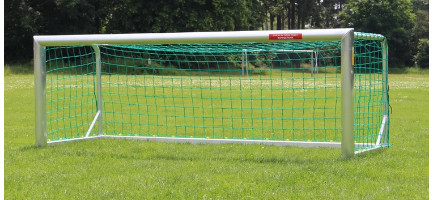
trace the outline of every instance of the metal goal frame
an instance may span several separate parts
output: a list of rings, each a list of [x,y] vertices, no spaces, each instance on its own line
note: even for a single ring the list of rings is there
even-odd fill
[[[155,141],[196,143],[234,143],[257,144],[308,147],[326,147],[341,148],[342,158],[349,158],[358,153],[384,147],[379,143],[384,133],[388,132],[389,125],[388,120],[388,109],[389,109],[387,92],[383,92],[383,110],[384,116],[375,147],[361,151],[355,151],[354,147],[361,144],[354,142],[354,66],[353,53],[354,40],[361,36],[354,35],[354,28],[345,28],[343,29],[323,29],[268,31],[243,31],[221,32],[200,32],[166,33],[122,34],[69,35],[45,36],[34,36],[34,61],[36,116],[35,134],[36,138],[36,146],[42,146],[62,142],[100,138],[114,138],[135,139]],[[341,41],[341,102],[342,132],[341,142],[310,142],[288,141],[253,140],[223,139],[181,138],[130,136],[113,136],[103,135],[103,120],[101,66],[101,57],[98,45],[111,44],[121,45],[138,44],[170,44],[193,43],[228,43],[251,42],[290,42],[293,41]],[[94,49],[96,61],[96,73],[97,111],[85,137],[58,141],[47,142],[46,117],[46,62],[45,48],[53,46],[77,46],[84,45],[90,46]],[[370,39],[381,41],[382,50],[383,84],[383,91],[388,91],[387,78],[387,71],[388,67],[387,58],[387,44],[384,37],[375,36]],[[97,123],[98,136],[88,136]],[[270,35],[280,35],[285,37],[271,40]]]

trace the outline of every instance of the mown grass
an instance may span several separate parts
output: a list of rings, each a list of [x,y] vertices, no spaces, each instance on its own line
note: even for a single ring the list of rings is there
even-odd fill
[[[340,149],[283,147],[252,145],[198,145],[121,140],[90,140],[38,148],[34,148],[34,98],[33,75],[10,73],[5,78],[5,199],[153,199],[302,199],[428,199],[429,173],[429,153],[428,74],[390,74],[390,99],[392,107],[390,137],[392,148],[361,155],[349,160],[340,160]]]

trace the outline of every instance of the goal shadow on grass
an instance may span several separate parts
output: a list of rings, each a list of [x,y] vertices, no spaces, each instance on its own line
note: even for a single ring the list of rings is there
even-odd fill
[[[19,151],[23,153],[32,151],[36,153],[44,151],[44,155],[52,153],[55,156],[63,157],[65,156],[80,157],[108,158],[114,161],[121,160],[128,162],[131,161],[162,161],[201,162],[238,163],[277,164],[300,164],[323,163],[339,161],[348,161],[370,157],[379,156],[386,149],[382,149],[355,156],[353,159],[347,160],[340,159],[340,149],[322,148],[280,147],[274,146],[250,144],[197,144],[141,141],[130,141],[107,139],[98,139],[100,140],[79,141],[75,141],[63,144],[50,145],[46,147],[24,146],[20,147]]]

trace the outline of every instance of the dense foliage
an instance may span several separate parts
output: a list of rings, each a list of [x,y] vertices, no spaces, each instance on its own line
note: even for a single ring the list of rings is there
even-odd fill
[[[417,52],[415,56],[415,63],[419,66],[423,68],[429,68],[429,40],[427,39],[420,39],[418,44],[417,47]]]
[[[417,57],[422,58],[423,49],[419,49],[419,42],[428,39],[429,32],[428,17],[428,0],[230,0],[177,0],[159,1],[145,0],[141,1],[129,0],[5,0],[5,62],[25,61],[32,58],[32,35],[39,35],[109,33],[162,32],[207,31],[256,30],[279,30],[290,29],[323,28],[354,27],[356,31],[370,32],[383,34],[389,39],[390,61],[393,67],[425,63],[421,61],[417,61]]]
[[[410,0],[349,0],[340,16],[342,25],[345,27],[354,27],[357,31],[361,31],[382,34],[388,38],[389,46],[390,66],[405,65],[412,65],[413,52],[411,47],[416,45],[416,42],[411,41],[413,34],[412,30],[415,25],[415,15],[412,8],[412,4]]]

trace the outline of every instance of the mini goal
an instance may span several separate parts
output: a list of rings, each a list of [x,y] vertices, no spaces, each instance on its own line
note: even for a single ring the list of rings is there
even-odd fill
[[[101,138],[119,138],[196,143],[235,143],[277,145],[290,145],[304,147],[336,147],[342,149],[342,157],[347,158],[358,153],[389,146],[388,52],[386,39],[383,35],[355,32],[351,29],[312,30],[167,33],[78,35],[34,36],[34,59],[36,102],[36,146],[70,141]]]

